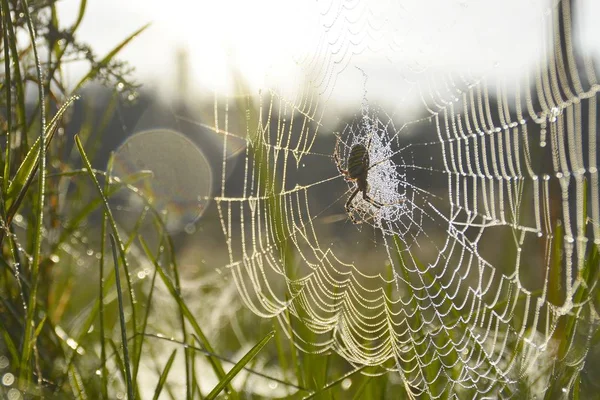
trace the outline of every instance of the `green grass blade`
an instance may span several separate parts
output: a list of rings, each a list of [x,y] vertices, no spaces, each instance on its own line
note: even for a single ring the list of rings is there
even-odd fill
[[[125,46],[146,29],[147,29],[150,24],[146,24],[136,31],[129,36],[112,50],[80,80],[74,88],[73,93],[77,93],[86,82],[95,78],[101,69],[107,66],[110,62]]]
[[[285,352],[284,346],[284,342],[283,342],[285,335],[282,331],[283,329],[277,322],[277,320],[273,319],[272,323],[275,334],[275,342],[279,364],[280,367],[286,379],[288,374],[289,369]]]
[[[262,349],[274,336],[275,332],[271,331],[244,356],[227,374],[215,387],[209,394],[206,398],[206,400],[213,400],[230,382],[244,367],[247,363],[255,357]]]
[[[339,378],[327,384],[318,390],[303,398],[303,400],[311,399],[321,395],[325,392],[334,387],[342,383],[346,379],[350,377],[359,372],[363,371],[368,366],[363,366],[349,372],[345,374]]]
[[[23,9],[25,13],[28,30],[33,50],[38,82],[38,99],[40,107],[40,146],[37,158],[37,162],[40,167],[40,176],[38,188],[37,203],[37,210],[33,243],[33,250],[31,266],[31,283],[32,287],[30,292],[27,306],[21,358],[20,382],[21,386],[26,385],[30,377],[30,360],[36,344],[32,336],[35,323],[40,258],[42,237],[45,194],[46,154],[46,117],[44,87],[40,62],[35,41],[36,35],[31,16],[29,12],[29,5],[27,0],[23,0]]]
[[[116,365],[122,376],[123,381],[126,381],[126,377],[125,366],[123,360],[120,355],[118,348],[118,347],[115,342],[111,339],[107,339],[107,341],[112,351],[110,358],[114,357],[114,361]]]
[[[154,393],[153,400],[158,400],[159,397],[166,382],[168,374],[170,370],[176,355],[177,350],[174,350],[168,360],[161,374]]]
[[[145,309],[146,311],[143,320],[141,328],[141,332],[145,332],[150,314],[156,280],[157,273],[156,269],[153,274],[147,299]],[[142,352],[144,339],[142,336],[142,340],[137,341],[138,344],[136,348],[135,348],[133,376],[134,384],[137,380],[137,376],[139,371],[139,366],[142,356]],[[160,249],[163,244],[161,240],[159,247]]]
[[[194,383],[195,377],[193,377],[193,354],[189,348],[185,348],[184,351],[185,371],[186,383],[186,395],[188,399],[193,399]],[[174,287],[177,293],[181,293],[181,287],[179,273],[179,269],[177,263],[177,258],[173,250],[175,247],[170,236],[166,234],[160,238],[165,240],[171,256],[170,263],[173,275]],[[163,233],[167,231],[162,217],[151,207],[149,201],[145,205],[150,206],[149,210],[156,216],[154,220],[157,231],[163,232]],[[185,321],[185,316],[180,306],[178,316],[181,327],[181,331],[183,338],[187,338],[187,327]],[[218,363],[212,367],[219,367]],[[231,395],[235,398],[233,391]],[[220,372],[224,374],[224,370]],[[212,365],[213,360],[210,360]],[[197,325],[196,321],[193,322]]]
[[[562,306],[564,299],[563,293],[562,276],[563,273],[562,268],[563,234],[562,224],[557,223],[553,232],[552,255],[548,276],[548,300],[553,304],[557,306]],[[562,328],[560,333],[562,335]]]
[[[106,239],[107,219],[106,213],[102,213],[101,230],[101,236],[99,268],[99,297],[97,301],[99,313],[99,330],[101,354],[101,362],[102,364],[100,369],[102,386],[101,391],[104,400],[108,400],[108,371],[106,367],[106,352],[105,339],[104,316],[104,292],[105,288],[104,273]],[[109,187],[108,180],[106,182],[105,189]]]
[[[2,338],[4,346],[6,347],[11,356],[15,368],[19,368],[19,354],[16,346],[8,330],[4,326],[0,325],[0,329],[2,333]]]
[[[13,130],[12,121],[12,87],[13,83],[11,71],[11,62],[9,38],[9,27],[10,11],[5,7],[4,2],[0,3],[2,31],[4,46],[5,78],[4,83],[6,91],[6,124],[7,128],[6,139],[6,146],[4,163],[4,178],[2,184],[2,190],[5,195],[8,186],[8,178],[10,175],[11,157],[11,139]]]
[[[579,400],[580,398],[580,385],[581,379],[576,379],[572,390],[572,399],[575,400]]]
[[[75,399],[82,400],[88,399],[89,397],[86,393],[84,385],[81,376],[77,371],[74,365],[71,365],[68,371],[68,376],[72,392]]]
[[[214,357],[218,358],[223,361],[231,364],[235,364],[237,363],[227,358],[214,353],[211,353],[200,347],[193,345],[188,344],[179,340],[158,335],[149,333],[143,333],[144,336],[159,340],[166,341],[180,345],[184,347],[188,348],[194,352],[197,352],[205,355]],[[309,392],[311,391],[303,387],[283,380],[269,375],[253,369],[249,367],[244,367],[244,370],[248,372],[253,375],[259,376],[266,379],[288,387],[294,388],[301,391],[305,392]],[[199,341],[199,339],[194,336],[195,339]]]
[[[8,11],[1,13],[6,17],[5,21],[6,27],[6,33],[13,58],[14,75],[13,84],[15,85],[17,102],[16,109],[17,124],[22,123],[22,133],[27,132],[26,108],[25,101],[25,92],[24,88],[26,80],[22,79],[19,56],[19,52],[17,46],[17,42],[15,30],[11,17],[8,0],[2,0],[2,9]],[[23,133],[22,137],[22,144],[23,148],[28,148],[27,135]]]
[[[89,314],[83,322],[79,326],[78,333],[75,340],[78,343],[82,343],[84,338],[90,331],[97,316],[99,320],[99,338],[101,367],[97,368],[101,371],[101,380],[102,384],[101,391],[103,399],[108,399],[108,371],[106,367],[106,354],[104,320],[104,294],[107,288],[112,288],[115,283],[115,276],[114,271],[110,273],[108,277],[104,280],[104,259],[106,228],[106,218],[103,213],[101,225],[101,245],[99,265],[99,296],[92,306]],[[68,369],[75,360],[76,353],[75,349],[67,358],[67,363]]]
[[[84,150],[79,137],[75,134],[75,142],[78,148],[81,157],[88,172],[88,174],[92,180],[102,200],[104,207],[106,216],[111,225],[111,228],[119,246],[119,251],[125,274],[128,286],[129,299],[131,304],[132,324],[133,333],[137,333],[137,313],[136,300],[130,273],[130,267],[124,252],[123,242],[120,237],[117,225],[109,205],[108,200],[91,166],[91,164]],[[135,340],[138,340],[137,335]]]
[[[362,398],[367,388],[374,378],[373,376],[367,376],[369,377],[365,377],[364,381],[362,383],[358,388],[355,393],[353,397],[353,400],[357,400]]]
[[[9,210],[7,220],[9,222],[17,211],[24,196],[33,180],[39,164],[40,147],[42,142],[46,143],[44,149],[47,149],[59,125],[60,120],[66,111],[78,97],[70,97],[57,112],[46,129],[46,133],[43,137],[39,137],[34,143],[23,160],[18,169],[7,190],[5,200],[6,208]]]
[[[145,241],[140,237],[139,239],[147,257],[152,261],[162,280],[170,294],[177,303],[182,313],[192,326],[200,342],[208,352],[215,353],[206,336],[201,329],[198,323],[183,300],[180,294],[176,289],[171,281],[167,276],[164,270],[152,255]],[[219,360],[215,357],[209,356],[209,360],[215,373],[219,380],[223,380],[226,375]],[[229,388],[233,393],[233,389],[229,386]]]
[[[123,354],[123,359],[126,375],[126,384],[128,395],[128,399],[134,399],[132,379],[127,337],[126,325],[124,313],[124,308],[119,273],[119,264],[117,252],[117,247],[115,238],[111,233],[110,237],[113,259],[114,260],[115,276],[117,291],[118,306],[122,340]]]
[[[85,14],[87,4],[87,0],[81,0],[80,4],[79,9],[78,15],[76,20],[70,29],[71,34],[74,34],[75,32],[78,28],[82,21]]]
[[[34,332],[34,340],[37,340],[43,328],[47,318],[47,316],[44,316],[36,328]]]

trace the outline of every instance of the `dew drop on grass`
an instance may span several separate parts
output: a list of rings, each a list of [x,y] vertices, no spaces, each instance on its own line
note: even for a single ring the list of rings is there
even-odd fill
[[[347,390],[351,387],[352,383],[352,380],[349,378],[347,378],[342,381],[341,386],[343,390]]]
[[[572,236],[568,235],[564,237],[566,238],[565,239],[567,243],[572,243],[574,242],[574,238]]]
[[[196,232],[196,229],[195,224],[191,223],[190,223],[186,225],[184,229],[187,234],[192,234]]]
[[[12,388],[8,391],[7,395],[9,400],[19,400],[23,398],[21,393],[18,389],[14,388]]]
[[[76,350],[78,348],[78,344],[74,339],[70,338],[69,337],[66,341],[67,345],[73,349]]]
[[[14,375],[11,373],[7,373],[3,375],[2,380],[2,384],[5,386],[10,386],[14,383],[15,379]]]

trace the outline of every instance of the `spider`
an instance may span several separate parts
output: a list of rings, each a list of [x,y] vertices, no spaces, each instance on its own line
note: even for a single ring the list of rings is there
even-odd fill
[[[385,205],[375,200],[368,195],[368,184],[367,180],[370,167],[370,162],[368,148],[371,140],[368,141],[367,146],[360,143],[353,145],[347,160],[347,170],[342,169],[338,153],[340,138],[336,135],[337,139],[334,154],[335,163],[338,170],[344,176],[346,181],[356,182],[356,188],[345,203],[345,209],[354,224],[358,224],[362,222],[356,220],[352,211],[353,207],[352,202],[358,193],[362,192],[364,200],[376,207],[380,208]]]

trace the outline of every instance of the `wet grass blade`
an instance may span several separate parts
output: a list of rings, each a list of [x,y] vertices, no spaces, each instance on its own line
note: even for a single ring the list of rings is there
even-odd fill
[[[177,303],[182,313],[192,326],[199,340],[207,351],[211,353],[215,353],[206,336],[201,329],[200,326],[183,300],[180,294],[176,289],[171,281],[167,276],[163,268],[152,255],[144,239],[140,237],[139,239],[148,259],[152,261],[161,278],[171,296]],[[226,375],[219,360],[217,358],[209,356],[209,360],[216,375],[219,380],[223,380]],[[233,388],[229,387],[229,391],[233,392]]]
[[[354,400],[362,399],[365,392],[370,383],[373,381],[374,377],[372,376],[367,376],[369,377],[365,377],[364,381],[362,383],[358,388],[355,393],[353,397]]]
[[[27,132],[26,110],[24,88],[26,82],[22,79],[18,48],[14,24],[10,16],[11,16],[8,0],[1,0],[2,10],[7,10],[2,12],[5,27],[4,32],[5,37],[8,42],[8,46],[13,57],[14,79],[12,79],[12,83],[16,89],[16,96],[17,100],[16,109],[17,125],[22,124],[22,132]],[[27,148],[28,146],[26,133],[22,137],[23,142],[22,143],[23,148]],[[6,84],[9,85],[11,82],[7,80]]]
[[[563,304],[564,298],[563,292],[562,277],[563,272],[562,267],[562,254],[564,242],[563,241],[563,229],[561,224],[557,223],[553,233],[552,253],[548,276],[548,298],[549,302],[556,306],[560,307]],[[557,333],[557,337],[561,337],[563,329],[561,327]]]
[[[175,339],[148,333],[145,333],[141,335],[151,338],[177,344],[198,353],[217,358],[224,362],[232,364],[236,364],[237,363],[229,359],[207,351],[203,348],[188,344],[179,340]],[[275,377],[248,367],[244,367],[244,370],[253,375],[259,376],[273,382],[308,393],[311,391],[300,386]],[[194,336],[197,341],[199,339]]]
[[[122,376],[123,381],[126,381],[126,377],[125,366],[123,360],[120,355],[118,348],[118,347],[115,342],[111,339],[107,339],[108,344],[112,351],[110,358],[114,357],[114,361],[118,369]]]
[[[165,239],[167,246],[170,250],[170,264],[173,275],[174,287],[177,293],[181,293],[181,283],[179,275],[179,269],[177,263],[177,258],[173,250],[175,247],[170,236],[163,233],[168,231],[167,230],[160,216],[158,216],[152,208],[149,209],[156,214],[154,221],[158,231],[163,232],[161,239]],[[193,399],[194,383],[195,377],[193,377],[193,355],[190,349],[186,348],[184,351],[185,373],[186,381],[186,395],[188,399]],[[183,338],[187,338],[187,328],[183,311],[180,306],[179,311],[179,321]],[[218,363],[212,366],[215,367],[219,367]],[[235,397],[234,392],[231,396]],[[207,339],[205,338],[206,342],[208,343]],[[224,371],[221,371],[224,375]],[[156,262],[158,264],[157,259]]]
[[[101,352],[100,356],[101,360],[101,391],[104,400],[108,400],[108,371],[106,365],[105,329],[104,324],[104,293],[105,287],[104,275],[105,255],[106,241],[107,219],[106,213],[102,213],[101,226],[100,258],[99,263],[99,292],[98,299],[96,303],[98,307],[99,317],[99,326],[100,346]],[[107,179],[105,183],[105,191],[109,189],[109,180]],[[112,157],[109,161],[109,166],[112,162]]]
[[[85,14],[87,4],[87,0],[81,0],[80,4],[79,9],[78,15],[76,20],[70,29],[71,34],[74,34],[75,32],[78,28],[82,21]]]
[[[166,382],[167,378],[168,375],[171,368],[177,352],[177,350],[174,350],[168,360],[161,374],[154,393],[153,400],[158,400],[159,397]]]
[[[213,400],[231,381],[245,366],[248,362],[254,358],[262,349],[274,336],[275,332],[271,331],[244,356],[227,374],[215,387],[208,395],[205,400]]]
[[[4,67],[5,73],[4,84],[6,92],[5,98],[6,104],[6,145],[4,163],[4,170],[2,186],[2,191],[5,195],[8,187],[8,177],[10,176],[11,158],[11,139],[13,130],[12,119],[12,89],[13,83],[11,71],[11,60],[9,38],[9,25],[12,25],[12,20],[10,20],[10,12],[8,8],[7,1],[3,0],[0,4],[2,32],[4,49]],[[18,57],[15,56],[16,59],[18,64]]]
[[[131,319],[133,332],[137,334],[137,311],[135,295],[133,288],[133,284],[131,280],[130,269],[125,253],[123,245],[116,222],[114,218],[106,196],[92,168],[89,160],[78,136],[75,134],[75,142],[78,148],[81,157],[87,170],[88,174],[92,180],[102,200],[104,207],[106,217],[110,223],[114,236],[119,247],[118,249],[127,281],[129,298],[131,305]],[[139,340],[137,335],[135,340]]]
[[[4,345],[10,355],[12,360],[14,360],[15,365],[14,366],[15,368],[19,368],[19,357],[17,347],[14,343],[12,338],[9,332],[5,327],[0,324],[1,337]]]
[[[302,399],[305,400],[311,399],[316,397],[321,398],[320,396],[330,389],[342,383],[346,379],[354,375],[355,374],[360,372],[367,368],[367,366],[363,366],[349,372],[337,379],[327,384],[318,390]]]
[[[141,332],[146,332],[148,321],[150,315],[156,280],[157,273],[156,269],[153,274],[150,286],[150,289],[147,297],[145,309],[146,311],[144,315],[141,328]],[[143,336],[141,340],[137,341],[137,345],[134,349],[135,353],[134,359],[133,378],[134,382],[137,382],[137,377],[139,370],[139,366],[142,356],[142,352],[144,340]],[[163,248],[163,244],[162,239],[159,248]],[[137,384],[134,385],[137,387]]]
[[[126,326],[123,301],[119,273],[119,264],[117,252],[117,247],[115,238],[111,233],[110,238],[115,271],[115,277],[117,292],[118,306],[123,352],[123,363],[125,368],[127,393],[128,393],[128,399],[134,400],[132,377],[128,347]]]
[[[68,370],[68,374],[69,380],[73,395],[75,399],[80,399],[82,400],[90,398],[86,393],[81,376],[77,371],[74,365],[71,365]]]
[[[14,177],[8,187],[5,198],[5,205],[8,210],[7,219],[8,224],[20,206],[23,199],[31,184],[39,166],[41,142],[45,142],[45,150],[49,146],[55,133],[58,128],[60,120],[66,111],[78,97],[71,97],[63,104],[49,124],[43,141],[41,137],[36,140],[26,155],[19,167]]]
[[[151,24],[146,24],[139,29],[133,33],[118,45],[111,51],[96,65],[82,78],[74,88],[73,93],[77,93],[86,82],[95,78],[102,68],[105,68],[116,55],[128,44],[136,37],[144,31]]]
[[[37,207],[35,221],[35,227],[33,233],[33,247],[32,261],[30,265],[31,288],[26,309],[25,327],[23,337],[23,345],[21,355],[21,368],[19,378],[21,387],[25,387],[30,378],[30,362],[32,354],[36,348],[36,341],[33,340],[33,334],[32,330],[35,325],[39,272],[43,224],[45,194],[46,154],[46,116],[44,86],[40,61],[38,54],[36,42],[36,35],[29,9],[29,5],[27,0],[23,0],[23,8],[25,16],[33,51],[38,82],[38,95],[40,119],[40,133],[39,137],[40,143],[39,151],[36,158],[40,168],[40,176],[37,197]]]
[[[284,345],[284,332],[280,332],[284,329],[278,324],[276,319],[273,319],[272,323],[275,334],[275,342],[279,364],[284,375],[287,379],[289,368],[285,352]],[[294,349],[289,349],[292,351]]]

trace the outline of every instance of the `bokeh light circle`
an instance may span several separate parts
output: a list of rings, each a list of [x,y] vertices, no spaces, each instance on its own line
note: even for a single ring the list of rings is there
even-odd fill
[[[212,169],[202,150],[184,135],[172,129],[154,129],[137,133],[131,136],[116,150],[111,174],[123,180],[130,180],[137,175],[139,177],[131,183],[149,199],[151,203],[164,217],[165,224],[170,232],[179,232],[202,216],[209,203],[212,190]],[[144,204],[136,194],[129,192],[127,207],[134,210],[142,208]]]

